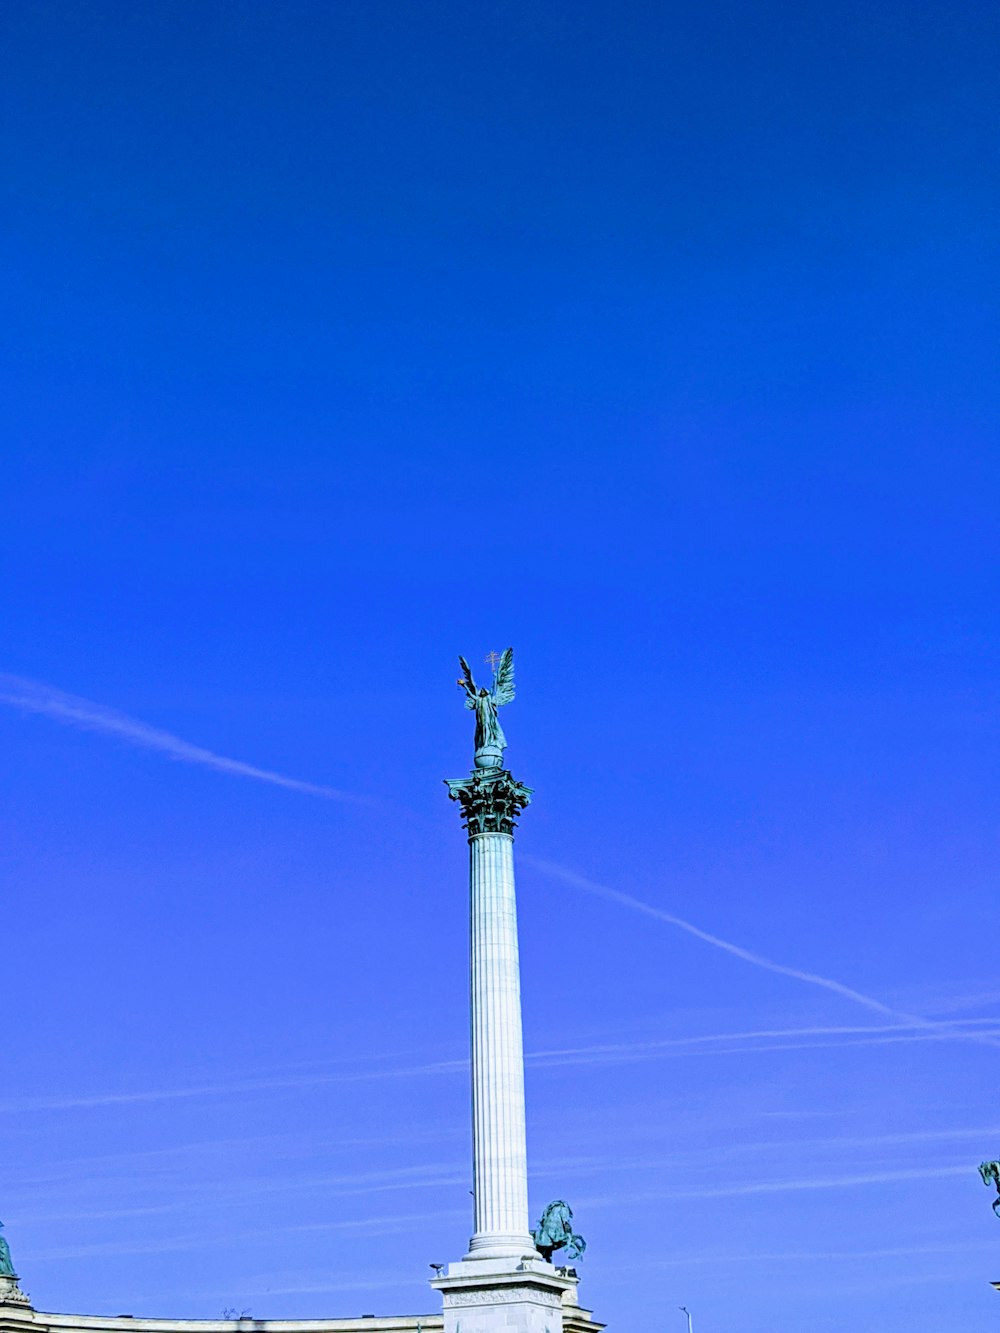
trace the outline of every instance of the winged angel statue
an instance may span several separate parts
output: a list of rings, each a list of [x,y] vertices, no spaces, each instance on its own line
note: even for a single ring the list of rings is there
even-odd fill
[[[475,764],[477,768],[502,768],[503,754],[507,741],[498,719],[498,707],[511,702],[515,697],[513,651],[509,646],[501,656],[497,665],[491,689],[476,686],[469,664],[464,657],[458,657],[463,674],[457,682],[466,692],[466,707],[476,712],[475,749]]]

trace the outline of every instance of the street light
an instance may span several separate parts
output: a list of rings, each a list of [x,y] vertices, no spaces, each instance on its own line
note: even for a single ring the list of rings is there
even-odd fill
[[[679,1309],[686,1314],[688,1333],[693,1333],[693,1327],[692,1316],[686,1307],[679,1307]]]

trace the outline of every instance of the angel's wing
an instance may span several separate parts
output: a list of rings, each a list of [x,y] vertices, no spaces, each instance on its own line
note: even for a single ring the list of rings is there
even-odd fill
[[[511,702],[515,696],[513,649],[509,647],[502,654],[498,665],[492,693],[495,704],[499,706]]]
[[[463,675],[463,679],[457,682],[465,688],[467,692],[465,702],[467,708],[472,709],[476,706],[471,696],[475,694],[476,688],[472,675],[471,669],[465,658],[460,655],[459,660]]]

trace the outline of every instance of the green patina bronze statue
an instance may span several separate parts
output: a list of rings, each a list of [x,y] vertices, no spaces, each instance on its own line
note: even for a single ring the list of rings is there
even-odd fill
[[[475,767],[479,769],[498,769],[503,767],[503,755],[507,742],[497,716],[498,707],[510,702],[515,698],[513,649],[508,647],[498,659],[492,652],[487,660],[496,668],[491,689],[476,686],[469,664],[464,657],[458,657],[463,674],[456,683],[466,692],[465,706],[476,713],[475,748]]]
[[[561,1248],[566,1250],[566,1258],[572,1261],[579,1259],[586,1249],[586,1242],[581,1236],[573,1232],[572,1225],[573,1211],[565,1201],[555,1200],[546,1207],[537,1228],[531,1233],[537,1250],[547,1262],[551,1262],[553,1253]]]
[[[512,837],[520,813],[531,800],[532,790],[516,780],[503,766],[506,739],[497,717],[498,707],[512,701],[515,693],[514,680],[513,649],[507,648],[501,655],[491,651],[486,660],[495,673],[491,688],[477,687],[467,660],[459,656],[463,674],[456,683],[466,692],[465,706],[476,713],[474,769],[468,778],[446,780],[450,797],[461,804],[463,822],[471,837],[489,833],[502,833]]]
[[[0,1277],[16,1278],[17,1275],[13,1266],[9,1245],[4,1237],[0,1234]],[[4,1226],[0,1221],[0,1231]]]
[[[993,1200],[992,1207],[995,1214],[1000,1218],[1000,1161],[995,1160],[981,1162],[978,1169],[984,1184],[988,1186],[992,1184],[997,1188],[997,1198]]]

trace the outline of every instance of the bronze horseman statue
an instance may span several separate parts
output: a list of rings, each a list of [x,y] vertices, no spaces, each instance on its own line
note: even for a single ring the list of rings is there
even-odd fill
[[[984,1184],[988,1186],[993,1185],[997,1188],[997,1198],[992,1201],[992,1207],[995,1214],[1000,1218],[1000,1161],[994,1160],[981,1162],[978,1169]]]
[[[565,1201],[555,1200],[546,1207],[537,1228],[531,1233],[537,1250],[547,1262],[552,1262],[553,1253],[560,1249],[566,1249],[565,1257],[571,1261],[579,1260],[586,1248],[586,1243],[582,1236],[573,1232],[572,1225],[573,1211]]]

